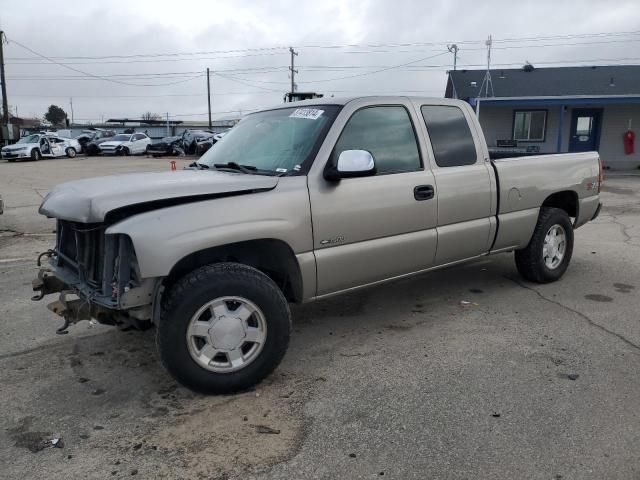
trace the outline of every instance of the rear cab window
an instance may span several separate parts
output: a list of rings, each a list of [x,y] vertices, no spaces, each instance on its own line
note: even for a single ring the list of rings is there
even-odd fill
[[[450,105],[422,105],[421,112],[428,132],[437,166],[442,167],[451,167],[477,164],[478,154],[472,133],[467,120],[463,112],[459,107]]]

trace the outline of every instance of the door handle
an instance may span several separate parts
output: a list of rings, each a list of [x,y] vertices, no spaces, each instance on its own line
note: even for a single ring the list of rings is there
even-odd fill
[[[414,187],[414,198],[419,201],[431,199],[434,197],[434,189],[432,185],[421,185]]]

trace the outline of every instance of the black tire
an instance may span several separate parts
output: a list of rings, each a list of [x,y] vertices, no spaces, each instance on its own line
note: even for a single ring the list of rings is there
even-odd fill
[[[161,316],[157,330],[156,342],[162,364],[176,380],[188,388],[205,394],[225,394],[248,389],[258,383],[275,369],[279,364],[287,350],[291,327],[291,317],[287,301],[278,287],[271,279],[261,272],[249,266],[235,263],[218,263],[202,267],[186,275],[176,283],[165,293],[162,304]],[[228,296],[242,297],[252,302],[263,312],[268,332],[262,349],[252,361],[239,370],[226,373],[212,372],[197,363],[190,354],[187,338],[187,329],[192,318],[200,308],[212,300]]]
[[[77,153],[75,149],[73,147],[69,147],[66,151],[66,154],[68,158],[73,158],[75,157]]]
[[[37,161],[41,159],[43,157],[38,149],[33,149],[31,152],[31,158],[33,161]]]
[[[569,216],[566,211],[556,208],[542,207],[533,235],[528,245],[525,249],[515,251],[515,262],[520,275],[527,280],[538,283],[549,283],[558,280],[566,271],[571,259],[574,240],[573,227]],[[558,224],[564,230],[566,243],[562,260],[557,266],[551,268],[544,262],[543,253],[545,238],[550,229]]]
[[[13,163],[17,160],[14,159],[7,159],[9,163]]]

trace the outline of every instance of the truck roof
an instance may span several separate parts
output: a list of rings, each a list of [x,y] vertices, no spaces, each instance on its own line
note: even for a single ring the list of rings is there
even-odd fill
[[[280,104],[259,110],[269,110],[287,108],[299,106],[334,105],[345,105],[350,102],[363,99],[370,100],[375,100],[381,103],[389,103],[398,101],[400,99],[406,99],[424,101],[425,103],[442,104],[452,104],[465,103],[459,100],[455,100],[439,97],[413,96],[395,95],[397,96],[370,96],[329,97],[316,98],[307,100]]]

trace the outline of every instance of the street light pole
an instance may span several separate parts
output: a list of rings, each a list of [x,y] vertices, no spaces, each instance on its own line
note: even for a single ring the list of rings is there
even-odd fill
[[[293,95],[295,91],[295,73],[299,73],[298,72],[294,67],[295,60],[294,57],[298,55],[298,52],[294,51],[293,47],[290,47],[289,49],[291,57],[291,64],[289,68],[289,69],[291,73],[291,94],[290,101],[292,101]]]
[[[8,104],[6,88],[5,68],[3,51],[3,47],[5,36],[4,32],[0,30],[0,79],[2,99],[2,124],[7,126],[9,119]]]
[[[212,121],[211,102],[211,98],[210,77],[210,70],[207,66],[207,86],[208,108],[208,126],[210,131],[212,128]]]

